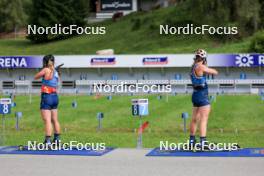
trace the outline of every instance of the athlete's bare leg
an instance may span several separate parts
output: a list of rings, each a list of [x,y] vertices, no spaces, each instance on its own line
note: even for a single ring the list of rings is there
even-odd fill
[[[58,113],[57,109],[53,109],[52,111],[51,109],[51,118],[53,125],[54,129],[54,133],[60,134],[60,124],[58,120]]]
[[[199,107],[198,112],[200,115],[200,137],[206,137],[207,131],[207,125],[210,112],[211,108],[210,105],[206,105],[208,106]]]
[[[49,110],[41,110],[42,121],[43,119],[45,126],[45,135],[47,136],[51,136],[52,134],[52,130],[51,115],[51,111]]]
[[[193,107],[192,119],[190,123],[190,135],[195,136],[196,131],[197,129],[197,125],[199,121],[200,117],[200,115],[198,109],[200,108],[196,107]]]

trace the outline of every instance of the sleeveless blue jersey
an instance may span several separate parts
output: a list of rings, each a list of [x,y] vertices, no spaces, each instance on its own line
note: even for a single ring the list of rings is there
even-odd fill
[[[194,88],[207,88],[206,76],[205,75],[201,76],[197,76],[195,72],[195,68],[197,67],[196,63],[193,67],[190,75],[192,84]]]
[[[42,79],[42,85],[43,85],[55,88],[59,87],[58,86],[59,76],[57,71],[55,69],[53,75],[53,76],[51,80],[45,80],[44,76]]]

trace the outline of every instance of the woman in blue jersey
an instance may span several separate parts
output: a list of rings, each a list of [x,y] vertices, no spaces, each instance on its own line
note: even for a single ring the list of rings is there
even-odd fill
[[[207,56],[206,51],[202,50],[203,49],[198,49],[195,53],[194,62],[192,66],[191,73],[190,75],[193,87],[192,101],[193,105],[193,110],[192,119],[190,125],[190,143],[193,147],[196,142],[195,135],[197,127],[198,122],[199,122],[200,132],[200,144],[203,145],[205,141],[206,143],[207,124],[210,111],[210,104],[208,96],[208,86],[206,80],[206,74],[211,74],[216,75],[218,74],[217,70],[210,68],[207,67]]]
[[[56,143],[60,142],[60,125],[58,119],[58,114],[57,110],[59,102],[58,96],[57,93],[57,89],[59,81],[59,75],[54,66],[55,60],[54,56],[52,55],[45,55],[43,59],[43,68],[40,72],[35,75],[35,80],[42,78],[41,95],[40,109],[42,118],[45,125],[45,139],[44,143],[47,144],[51,144],[52,142]],[[54,129],[54,136],[53,141],[51,140],[52,130],[52,126]]]

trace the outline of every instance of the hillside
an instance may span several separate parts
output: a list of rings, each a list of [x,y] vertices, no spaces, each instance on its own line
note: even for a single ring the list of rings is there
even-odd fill
[[[177,35],[163,36],[159,35],[159,24],[164,23],[164,19],[166,19],[174,9],[171,8],[156,10],[148,13],[140,12],[126,16],[116,22],[112,22],[111,20],[93,25],[100,26],[106,26],[106,35],[83,35],[60,41],[42,44],[35,44],[24,38],[14,39],[4,39],[0,40],[0,55],[40,55],[49,53],[56,54],[93,54],[98,50],[102,49],[113,48],[116,54],[125,54],[172,53],[191,53],[198,48],[205,48],[210,53],[231,53],[246,52],[249,45],[250,38],[246,38],[242,40],[228,42],[224,42],[218,39],[209,36],[195,35],[189,35],[181,36]]]

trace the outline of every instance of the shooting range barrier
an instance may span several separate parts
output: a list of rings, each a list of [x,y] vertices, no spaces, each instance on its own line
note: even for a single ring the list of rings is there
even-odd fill
[[[102,121],[104,117],[104,113],[100,112],[98,112],[97,115],[98,125],[97,129],[99,132],[102,128]]]
[[[12,107],[16,107],[16,103],[14,102],[12,102],[11,105]]]
[[[85,156],[102,156],[114,150],[114,148],[107,147],[103,150],[84,150],[86,149],[80,150],[74,148],[71,150],[28,150],[28,148],[26,147],[22,147],[24,148],[22,151],[20,146],[8,146],[4,147],[0,147],[0,154],[16,154],[35,155],[66,155]]]
[[[23,114],[22,112],[17,112],[15,113],[16,123],[16,130],[17,130],[21,129],[19,127],[19,120],[22,118]]]
[[[211,103],[216,102],[216,97],[218,96],[214,95],[210,95],[209,98],[209,100]]]
[[[183,124],[184,128],[183,130],[185,134],[187,131],[187,126],[186,128],[187,124],[186,125],[187,122],[186,121],[189,116],[187,112],[183,112],[181,116],[183,120]]]
[[[264,101],[264,90],[260,90],[259,93],[259,94],[261,101]]]
[[[71,105],[72,107],[73,108],[77,108],[78,105],[77,100],[77,96],[79,92],[79,90],[77,89],[75,89],[75,96],[73,101]]]
[[[77,108],[78,104],[77,105],[77,101],[73,101],[72,104],[72,108]]]
[[[160,148],[156,148],[154,149],[145,156],[162,157],[264,157],[264,148],[247,148],[241,149],[234,151],[205,151],[195,152],[191,151],[175,150],[160,150]]]
[[[162,99],[162,95],[158,95],[157,98],[159,100],[161,100]]]

